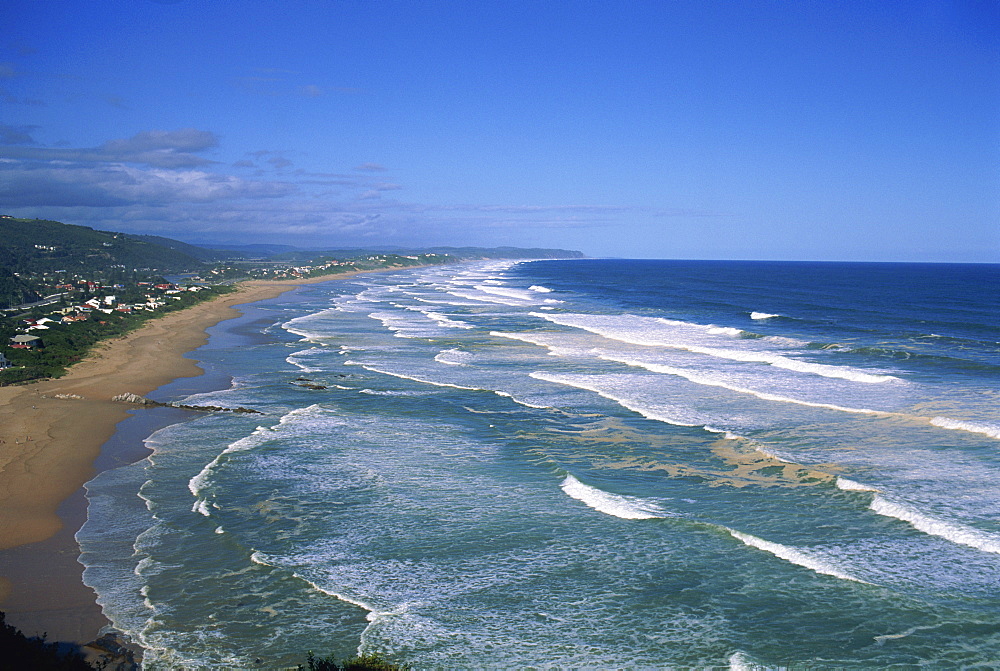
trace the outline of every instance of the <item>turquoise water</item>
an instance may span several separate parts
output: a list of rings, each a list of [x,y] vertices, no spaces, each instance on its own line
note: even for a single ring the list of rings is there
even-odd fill
[[[79,534],[86,577],[110,620],[147,648],[147,668],[204,667],[274,668],[301,662],[307,649],[345,655],[376,650],[419,668],[908,667],[988,667],[1000,664],[1000,404],[1000,315],[997,266],[626,261],[489,262],[364,276],[307,287],[252,307],[244,318],[217,327],[209,344],[196,353],[221,391],[161,390],[163,398],[260,409],[265,415],[205,415],[161,429],[149,437],[150,458],[103,473],[88,484],[89,520]]]

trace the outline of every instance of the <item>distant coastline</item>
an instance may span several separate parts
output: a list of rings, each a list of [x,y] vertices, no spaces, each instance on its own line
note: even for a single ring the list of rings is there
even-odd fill
[[[99,629],[108,623],[97,606],[94,593],[81,582],[82,566],[75,561],[78,551],[73,535],[86,518],[82,485],[96,474],[95,462],[103,446],[115,433],[117,424],[128,417],[131,406],[110,400],[125,391],[144,396],[174,379],[199,376],[205,371],[184,355],[208,342],[207,328],[242,314],[238,306],[274,298],[299,286],[349,278],[358,271],[314,277],[277,281],[252,280],[239,284],[236,291],[148,321],[141,328],[121,338],[103,342],[62,377],[15,386],[0,387],[0,608],[7,613],[7,621],[30,635],[48,634],[49,641],[68,641],[83,644],[97,637]]]

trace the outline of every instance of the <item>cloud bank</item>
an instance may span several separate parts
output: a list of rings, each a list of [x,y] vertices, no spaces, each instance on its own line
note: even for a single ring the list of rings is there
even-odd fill
[[[380,244],[508,244],[515,229],[522,240],[525,230],[584,229],[617,225],[612,219],[629,208],[618,207],[413,203],[397,198],[405,192],[404,185],[391,180],[391,170],[372,161],[343,172],[313,172],[295,167],[295,152],[267,149],[249,151],[236,160],[216,160],[212,155],[222,150],[216,133],[194,128],[144,131],[126,138],[111,139],[95,147],[44,146],[34,139],[39,126],[0,125],[0,212],[23,216],[54,219],[103,229],[157,234],[208,244],[252,236],[260,241],[280,241],[307,246],[344,246]]]

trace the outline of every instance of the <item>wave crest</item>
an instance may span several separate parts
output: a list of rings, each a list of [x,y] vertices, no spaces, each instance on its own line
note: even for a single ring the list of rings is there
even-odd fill
[[[624,519],[657,519],[670,517],[662,508],[651,502],[635,497],[613,494],[584,484],[571,475],[567,475],[561,486],[562,490],[569,496],[600,512]]]
[[[954,543],[968,546],[979,550],[996,554],[1000,554],[1000,539],[997,535],[978,530],[961,524],[940,520],[925,514],[909,506],[887,500],[876,494],[869,508],[880,515],[895,518],[908,523],[916,529],[924,533],[937,536]]]
[[[797,549],[772,542],[727,528],[726,529],[733,537],[747,545],[770,553],[780,558],[818,573],[835,577],[840,579],[869,584],[864,581],[843,571],[827,562]]]

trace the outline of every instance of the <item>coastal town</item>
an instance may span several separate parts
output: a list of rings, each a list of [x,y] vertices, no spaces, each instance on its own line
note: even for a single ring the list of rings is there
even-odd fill
[[[309,250],[283,245],[241,245],[212,249],[158,236],[140,236],[39,219],[25,219],[0,214],[0,366],[0,386],[62,376],[69,366],[82,360],[97,343],[130,332],[152,318],[228,293],[238,284],[253,281],[298,281],[353,272],[397,269],[487,258],[565,258],[581,256],[573,250],[543,249],[454,247],[394,251],[355,249]]]
[[[92,346],[101,340],[128,332],[150,318],[229,292],[237,282],[252,280],[294,280],[367,270],[400,268],[449,262],[448,254],[429,253],[416,255],[368,254],[350,258],[323,258],[297,263],[256,259],[227,261],[198,271],[172,275],[155,268],[126,268],[122,263],[85,272],[69,272],[65,269],[11,274],[35,300],[0,307],[0,385],[58,376],[70,365],[81,359]],[[34,244],[41,256],[59,252],[58,246]]]

